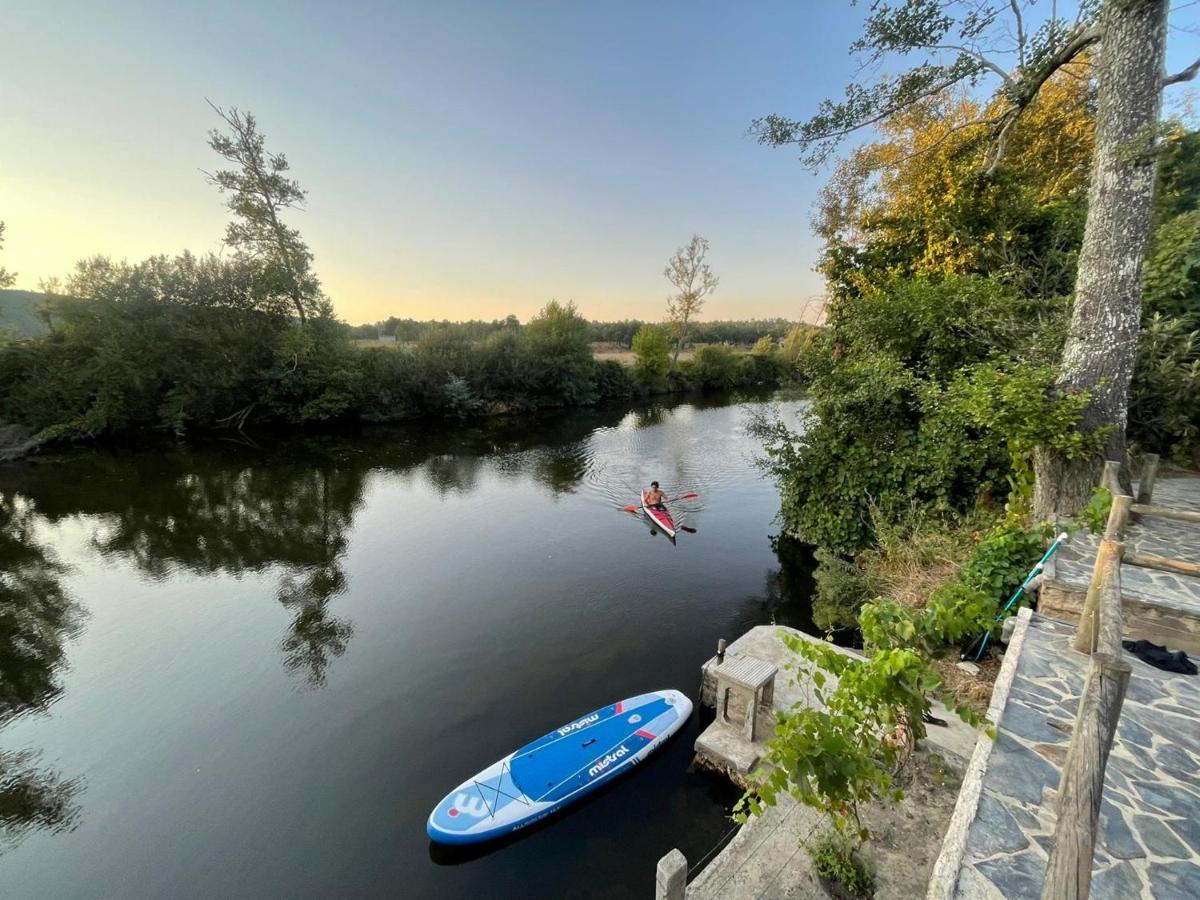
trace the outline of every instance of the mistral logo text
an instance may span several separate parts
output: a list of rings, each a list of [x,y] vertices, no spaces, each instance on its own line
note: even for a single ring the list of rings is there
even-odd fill
[[[565,736],[573,732],[586,727],[598,721],[599,717],[599,713],[595,713],[557,729],[560,736]]]
[[[621,759],[629,753],[628,749],[623,743],[621,746],[606,755],[589,768],[588,773],[591,778],[603,772],[613,763]]]

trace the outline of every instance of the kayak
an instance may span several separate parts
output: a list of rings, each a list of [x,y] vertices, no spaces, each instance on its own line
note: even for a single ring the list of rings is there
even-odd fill
[[[670,512],[665,509],[659,509],[646,506],[645,495],[643,491],[642,498],[642,512],[670,538],[674,539],[676,535],[676,527]]]
[[[637,765],[670,737],[690,718],[693,703],[679,691],[665,689],[622,700],[583,716],[518,749],[459,785],[437,804],[427,820],[427,833],[434,841],[450,844],[469,844],[493,839],[522,829],[582,797]]]

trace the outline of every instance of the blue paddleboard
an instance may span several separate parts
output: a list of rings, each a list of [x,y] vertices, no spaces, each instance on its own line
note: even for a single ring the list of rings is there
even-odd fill
[[[427,834],[435,841],[452,844],[476,843],[508,834],[536,822],[632,768],[675,733],[691,717],[692,702],[682,692],[667,690],[648,693],[612,704],[573,721],[511,753],[454,789],[434,808],[427,822]]]

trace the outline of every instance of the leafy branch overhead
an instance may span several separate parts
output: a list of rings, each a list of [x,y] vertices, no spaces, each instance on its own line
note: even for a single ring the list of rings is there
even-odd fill
[[[842,99],[822,101],[815,116],[801,122],[775,113],[753,121],[750,131],[761,143],[776,147],[793,144],[801,149],[801,161],[814,168],[826,163],[845,136],[881,122],[953,87],[973,88],[988,79],[996,79],[996,102],[975,119],[958,126],[988,140],[987,168],[990,173],[1002,159],[1010,131],[1038,94],[1045,82],[1057,71],[1076,62],[1081,53],[1101,38],[1098,0],[1082,0],[1074,21],[1058,17],[1053,3],[1048,16],[1035,26],[1025,18],[1034,14],[1037,2],[1015,0],[1005,3],[947,3],[942,0],[909,0],[897,5],[874,0],[861,37],[852,44],[849,51],[860,58],[863,72],[879,69],[894,56],[924,55],[925,60],[901,73],[880,75],[872,84],[849,84]]]

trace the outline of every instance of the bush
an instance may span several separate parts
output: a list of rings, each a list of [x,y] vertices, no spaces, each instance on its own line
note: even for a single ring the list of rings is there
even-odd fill
[[[874,876],[865,862],[854,849],[851,843],[841,836],[833,833],[809,845],[806,849],[813,862],[815,871],[821,879],[839,885],[849,897],[859,900],[866,900],[874,895]]]
[[[442,388],[441,395],[441,411],[443,415],[452,418],[463,419],[481,412],[483,404],[474,394],[465,379],[457,375],[450,375]]]
[[[596,399],[595,366],[590,344],[588,323],[578,313],[573,302],[562,304],[552,299],[525,328],[533,361],[533,366],[540,404],[551,406],[591,404]]]
[[[1019,523],[1010,520],[1001,523],[980,542],[960,570],[957,578],[966,586],[983,592],[998,602],[1007,599],[1023,581],[1028,572],[1042,555],[1045,547],[1045,534],[1040,530],[1026,530]]]
[[[632,349],[636,356],[635,370],[639,378],[647,385],[658,384],[665,378],[671,367],[671,357],[673,345],[669,331],[665,327],[657,325],[643,325],[632,339]]]
[[[1131,438],[1144,450],[1173,456],[1185,464],[1191,452],[1200,442],[1200,331],[1192,330],[1183,319],[1165,317],[1156,313],[1145,320],[1139,338],[1137,362],[1131,386],[1128,427]]]
[[[851,562],[846,561],[825,549],[819,549],[814,553],[818,564],[814,571],[815,589],[812,608],[814,623],[825,631],[851,629],[857,626],[859,612],[865,602],[878,594],[880,586],[877,579],[870,573]]]
[[[705,390],[724,390],[736,385],[738,378],[738,357],[729,349],[722,346],[706,346],[699,349],[692,358],[691,373],[695,384]]]

